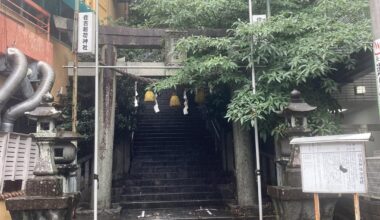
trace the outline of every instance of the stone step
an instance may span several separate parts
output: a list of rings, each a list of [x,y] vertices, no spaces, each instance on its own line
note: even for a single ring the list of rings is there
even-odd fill
[[[218,168],[215,166],[211,166],[205,167],[201,166],[197,167],[188,167],[172,166],[169,166],[165,167],[147,167],[137,168],[131,171],[131,175],[140,173],[144,173],[163,172],[169,172],[167,173],[176,172],[187,172],[197,170],[203,170],[209,172],[215,171]]]
[[[161,137],[161,140],[150,139],[146,139],[134,140],[134,144],[135,146],[158,145],[190,145],[191,141],[191,139],[184,139],[186,138],[179,139],[181,138],[173,139],[168,138],[162,139]]]
[[[199,138],[202,136],[189,135],[189,136],[151,136],[149,134],[145,134],[145,136],[142,135],[136,136],[135,137],[134,143],[145,142],[143,143],[156,142],[164,142],[162,143],[170,142],[168,143],[177,142],[181,142],[179,141],[186,142],[186,141],[188,142],[195,139],[192,138],[196,137],[200,137]]]
[[[204,170],[200,170],[202,171],[198,171],[178,172],[164,172],[144,173],[134,173],[129,176],[132,178],[140,179],[149,178],[149,179],[156,178],[165,179],[165,178],[169,179],[180,178],[192,178],[211,177],[215,177],[219,176],[219,172],[215,171],[209,172],[211,171]]]
[[[198,129],[198,132],[200,127],[203,127],[198,124],[189,124],[185,122],[179,122],[181,123],[171,124],[163,123],[157,124],[159,123],[153,123],[139,124],[138,127],[139,130],[151,129],[164,128],[169,130],[184,129],[197,131]]]
[[[117,186],[121,187],[138,186],[165,186],[170,185],[168,186],[183,185],[198,185],[211,184],[211,182],[214,181],[207,178],[184,178],[164,179],[159,179],[156,178],[152,179],[128,179],[120,180],[116,182],[113,184],[114,188],[117,188]]]
[[[177,143],[171,143],[173,144],[167,143],[163,144],[159,143],[150,143],[146,144],[140,143],[135,143],[133,147],[133,151],[136,152],[142,151],[161,152],[166,152],[173,151],[180,152],[180,151],[197,154],[196,153],[202,154],[203,153],[210,153],[210,152],[215,150],[216,149],[207,146],[203,146],[200,144],[195,143],[191,144],[186,144],[181,145]]]
[[[142,132],[177,132],[181,131],[189,133],[190,132],[202,132],[200,131],[205,129],[199,129],[199,126],[195,127],[197,126],[188,127],[190,126],[171,126],[165,130],[162,129],[162,126],[138,126],[135,131],[135,133]]]
[[[209,199],[222,199],[221,194],[218,192],[213,192],[207,191],[205,192],[186,192],[164,193],[159,193],[141,194],[137,194],[121,195],[119,201],[126,201],[124,202],[132,201],[136,202],[137,201],[154,201],[161,200],[159,201],[165,200],[163,201],[182,200],[189,200],[196,199],[194,200]]]
[[[154,162],[150,162],[146,161],[142,162],[138,162],[134,161],[134,163],[138,163],[141,167],[158,166],[184,166],[203,165],[205,166],[210,165],[215,165],[215,161],[200,161],[202,162],[196,161],[175,161],[159,162],[161,161]]]
[[[222,200],[218,199],[202,199],[198,200],[193,199],[189,200],[171,200],[167,201],[163,200],[155,201],[147,201],[125,202],[120,202],[120,206],[124,209],[141,209],[160,208],[169,208],[186,207],[203,206],[208,205],[213,206],[220,206],[225,204],[226,202]]]
[[[215,161],[215,159],[206,154],[202,155],[189,155],[183,154],[181,155],[162,155],[164,156],[147,155],[135,156],[133,159],[133,163],[155,162],[185,162],[183,161],[190,162],[199,162],[201,163],[205,161]]]
[[[135,138],[139,138],[141,137],[145,138],[150,137],[188,137],[186,136],[193,137],[202,137],[205,135],[201,132],[195,133],[182,130],[183,131],[174,131],[176,130],[171,131],[159,130],[161,131],[151,132],[139,131],[135,133]]]
[[[172,152],[177,152],[175,151],[170,152],[166,154],[156,154],[155,152],[147,153],[140,153],[134,156],[132,160],[132,162],[169,162],[174,161],[172,162],[181,161],[198,161],[201,163],[205,161],[215,160],[217,159],[213,156],[206,153],[192,153],[188,154],[184,153],[174,153]]]
[[[194,185],[169,185],[149,186],[132,186],[123,188],[124,195],[125,194],[130,194],[149,193],[160,193],[191,192],[196,192],[213,191],[216,189],[211,185],[204,184],[196,185],[192,184]]]
[[[186,149],[176,149],[168,148],[170,149],[163,147],[161,150],[158,146],[158,150],[156,147],[135,147],[133,151],[134,153],[134,157],[146,155],[160,155],[165,156],[163,155],[170,156],[189,155],[191,156],[200,155],[206,154],[208,152],[195,151],[190,148]]]
[[[210,147],[195,144],[191,145],[186,145],[168,144],[151,143],[147,144],[134,144],[134,150],[149,150],[153,151],[170,150],[178,150],[176,151],[183,150],[189,150],[192,152],[196,153],[210,150]]]
[[[191,116],[175,115],[166,114],[168,115],[158,114],[156,114],[158,115],[147,116],[143,116],[138,119],[137,123],[152,122],[159,122],[157,123],[166,122],[177,122],[181,121],[200,122],[206,122],[197,116]]]

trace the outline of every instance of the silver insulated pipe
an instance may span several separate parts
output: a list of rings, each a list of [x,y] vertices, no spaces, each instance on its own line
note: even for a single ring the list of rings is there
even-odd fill
[[[50,91],[52,87],[54,82],[55,76],[53,69],[45,62],[39,61],[37,64],[37,69],[40,74],[42,74],[42,78],[40,84],[38,88],[32,96],[28,99],[8,109],[4,115],[2,124],[1,125],[1,130],[7,132],[13,132],[14,123],[18,117],[22,116],[25,112],[30,111],[36,108],[40,103],[44,95]]]
[[[4,83],[0,89],[0,114],[3,110],[3,109],[10,98],[16,91],[20,84],[24,79],[26,77],[27,71],[27,60],[24,54],[19,50],[15,48],[9,48],[8,47],[6,57],[7,55],[7,61],[10,61],[10,63],[12,67],[12,71],[9,75]]]

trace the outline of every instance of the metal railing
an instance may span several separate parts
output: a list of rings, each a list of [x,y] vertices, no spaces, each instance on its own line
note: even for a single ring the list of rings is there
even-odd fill
[[[91,178],[93,174],[92,167],[93,160],[93,156],[92,154],[79,159],[78,158],[77,165],[78,163],[77,178],[77,189],[82,192],[90,190],[92,183]]]
[[[11,0],[3,0],[2,5],[7,8],[6,9],[18,14],[24,18],[35,27],[42,32],[47,34],[47,39],[50,40],[50,13],[48,12],[44,9],[31,0],[22,0],[24,4],[26,4],[29,8],[30,6],[30,10],[26,10],[25,8]]]

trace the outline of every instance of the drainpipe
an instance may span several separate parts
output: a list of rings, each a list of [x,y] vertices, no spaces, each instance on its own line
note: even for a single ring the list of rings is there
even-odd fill
[[[54,82],[55,76],[53,69],[45,62],[39,61],[37,65],[38,72],[42,74],[42,79],[40,85],[33,95],[28,99],[8,109],[4,115],[2,124],[1,125],[1,130],[7,132],[12,132],[13,130],[15,120],[26,112],[32,110],[37,107],[40,103],[44,95],[50,91],[52,87]]]
[[[9,48],[8,47],[6,57],[7,55],[7,59],[12,65],[12,70],[11,74],[7,77],[6,81],[0,89],[0,113],[1,113],[7,102],[10,98],[16,91],[19,85],[24,79],[26,77],[27,71],[27,60],[24,54],[19,50],[15,48]]]

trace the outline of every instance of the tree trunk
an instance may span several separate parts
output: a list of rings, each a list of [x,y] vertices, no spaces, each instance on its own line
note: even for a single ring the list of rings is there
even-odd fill
[[[237,188],[238,204],[242,207],[247,207],[257,205],[257,194],[255,188],[255,178],[254,171],[255,173],[254,160],[254,152],[251,135],[249,129],[245,129],[239,122],[233,122],[233,134],[235,153],[235,157],[236,179]]]

